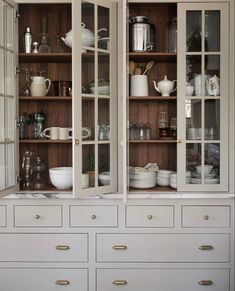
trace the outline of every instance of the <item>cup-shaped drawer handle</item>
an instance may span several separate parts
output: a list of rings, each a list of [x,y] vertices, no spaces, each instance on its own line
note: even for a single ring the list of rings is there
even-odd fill
[[[214,249],[213,246],[209,245],[203,245],[198,248],[201,250],[213,250]]]
[[[208,215],[204,215],[204,220],[209,220],[209,216]]]
[[[40,215],[38,214],[36,214],[35,217],[36,220],[40,219]]]
[[[148,218],[150,220],[154,219],[153,218],[153,216],[152,215],[148,215],[147,219]]]
[[[202,280],[197,284],[204,286],[209,286],[213,285],[213,282],[210,280]]]
[[[122,286],[127,285],[127,281],[125,280],[115,280],[114,282],[113,280],[113,285],[120,286]]]
[[[66,280],[58,280],[54,283],[57,285],[59,285],[66,286],[70,284],[70,281]]]
[[[127,246],[125,245],[114,245],[112,248],[115,250],[126,250],[127,248]]]
[[[57,245],[56,248],[58,250],[68,250],[71,248],[69,246],[65,245]]]
[[[94,220],[96,219],[96,215],[94,213],[92,216],[91,214],[91,219]]]

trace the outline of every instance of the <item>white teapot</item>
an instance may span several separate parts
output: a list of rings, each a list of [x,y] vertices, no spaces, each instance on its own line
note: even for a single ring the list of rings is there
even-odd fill
[[[220,86],[219,82],[220,84],[219,78],[215,75],[211,77],[206,80],[206,90],[208,95],[211,96],[218,96],[220,93]]]
[[[82,46],[85,46],[90,47],[94,46],[94,42],[95,36],[93,32],[89,29],[85,28],[86,25],[83,23],[81,23],[81,42]],[[72,47],[72,30],[71,30],[67,33],[66,34],[64,39],[62,36],[62,39],[65,43],[67,45],[70,47]],[[107,31],[107,29],[106,28],[102,28],[97,31],[98,33],[102,31]],[[99,40],[99,37],[98,38]]]
[[[46,96],[50,88],[51,84],[51,80],[49,79],[45,79],[44,77],[40,76],[33,76],[35,77],[31,77],[32,82],[30,88],[31,96]]]
[[[174,82],[175,84],[176,80],[171,81],[167,79],[167,75],[166,77],[165,75],[164,80],[159,81],[156,86],[156,82],[154,81],[153,80],[155,90],[160,93],[163,95],[161,96],[169,96],[170,94],[171,93],[175,91],[176,90],[176,86],[174,90],[173,88],[174,86]]]

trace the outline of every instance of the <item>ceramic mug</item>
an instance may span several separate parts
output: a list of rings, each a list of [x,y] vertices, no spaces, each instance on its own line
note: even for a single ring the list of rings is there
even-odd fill
[[[147,75],[132,75],[130,81],[130,95],[133,96],[148,96],[148,79]]]
[[[58,140],[59,138],[59,127],[52,127],[44,129],[43,134],[43,136],[52,140]],[[47,133],[48,131],[48,135]]]
[[[59,128],[59,140],[65,140],[72,139],[72,128],[60,127]]]
[[[91,128],[87,127],[82,127],[82,138],[90,138],[92,134]]]

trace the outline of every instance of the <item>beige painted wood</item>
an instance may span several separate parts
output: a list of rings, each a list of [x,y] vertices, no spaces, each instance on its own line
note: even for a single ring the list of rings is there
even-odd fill
[[[168,227],[170,228],[174,226],[174,206],[154,206],[148,205],[150,206],[127,206],[126,209],[126,226],[129,227]]]
[[[230,212],[231,210],[229,206],[183,206],[182,209],[182,227],[187,227],[208,228],[210,227],[215,228],[219,228],[221,227],[226,228],[230,227],[230,220],[231,222]]]
[[[38,234],[36,233],[26,234],[20,233],[22,234],[0,234],[0,261],[3,262],[66,262],[86,262],[88,259],[88,247],[87,234]],[[61,249],[62,245],[64,247],[69,247],[69,249]]]
[[[62,225],[62,210],[61,206],[53,205],[55,206],[45,205],[47,206],[31,205],[29,206],[15,206],[14,209],[14,226],[17,227],[61,227]]]
[[[226,234],[97,234],[97,261],[100,262],[229,262],[229,251],[230,237]],[[198,248],[205,245],[209,245],[213,247],[213,250],[201,250]],[[127,247],[124,249],[115,249],[115,246],[119,246],[119,245]]]
[[[121,289],[131,291],[141,291],[145,290],[152,291],[160,290],[169,291],[176,290],[199,291],[208,289],[211,291],[229,291],[229,270],[227,269],[188,269],[181,268],[175,269],[156,269],[152,268],[138,269],[127,269],[115,268],[110,269],[105,268],[97,270],[97,291],[105,291],[103,290],[115,291]],[[213,283],[211,286],[202,286],[198,283],[203,280],[207,280]],[[124,282],[125,286],[119,286],[115,285],[115,282]]]
[[[117,212],[117,206],[87,206],[83,205],[85,206],[70,206],[70,226],[73,227],[117,227],[118,223],[117,221],[118,217]]]
[[[6,214],[7,216],[6,210],[6,206],[4,205],[0,205],[0,227],[5,227],[6,225]]]
[[[229,75],[228,77],[229,69],[229,39],[228,35],[229,27],[229,5],[225,3],[188,3],[186,4],[178,3],[178,45],[177,52],[178,56],[177,61],[177,71],[178,81],[177,79],[178,105],[177,112],[178,126],[177,130],[178,138],[182,140],[182,143],[178,144],[177,149],[177,170],[178,174],[177,183],[177,187],[178,191],[228,191],[228,146],[229,142],[228,125]],[[185,95],[186,90],[185,86],[186,80],[185,73],[186,75],[186,56],[185,52],[186,36],[186,13],[189,9],[190,11],[197,10],[220,10],[221,14],[220,22],[221,20],[220,63],[220,90],[221,94],[220,101],[220,116],[221,120],[220,127],[220,184],[209,185],[207,184],[185,184],[186,158],[186,121],[185,114],[182,114],[182,108],[185,109],[185,99],[187,98]],[[204,160],[204,153],[203,151],[202,160],[202,164]],[[202,116],[204,116],[204,106],[202,112]],[[200,55],[204,55],[203,51]],[[205,97],[201,97],[202,101]]]
[[[0,275],[1,285],[2,290],[33,291],[40,291],[44,290],[57,291],[63,290],[78,291],[88,291],[88,273],[87,269],[75,269],[61,268],[57,269],[45,268],[44,269],[38,268],[14,268],[10,269],[1,269]],[[67,285],[60,285],[61,282],[70,283]],[[10,281],[9,278],[13,278]]]

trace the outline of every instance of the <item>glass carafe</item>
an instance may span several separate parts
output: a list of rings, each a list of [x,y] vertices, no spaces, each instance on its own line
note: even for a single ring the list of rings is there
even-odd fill
[[[40,45],[38,50],[39,52],[40,53],[49,53],[51,52],[51,48],[49,47],[47,43],[48,43],[48,35],[45,33],[42,34],[41,45]]]
[[[168,52],[176,53],[177,49],[177,18],[175,17],[173,17],[172,20],[167,23],[167,32],[166,39],[167,41],[166,48]]]

